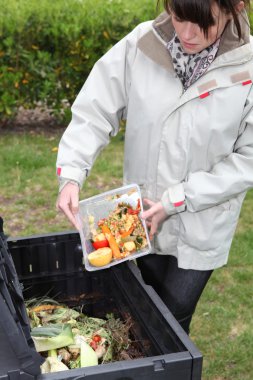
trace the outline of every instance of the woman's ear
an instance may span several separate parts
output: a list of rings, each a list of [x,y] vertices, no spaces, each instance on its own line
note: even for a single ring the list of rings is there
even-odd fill
[[[245,6],[244,1],[239,1],[238,4],[235,5],[235,9],[237,13],[239,13],[243,10]]]

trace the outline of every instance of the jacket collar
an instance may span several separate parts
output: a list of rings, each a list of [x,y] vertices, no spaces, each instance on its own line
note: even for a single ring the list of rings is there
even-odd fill
[[[164,12],[154,20],[152,25],[152,29],[148,32],[139,40],[138,45],[141,51],[154,61],[162,66],[169,71],[173,71],[173,66],[170,55],[166,46],[173,36],[174,30],[171,20],[171,16],[166,12]],[[227,53],[228,53],[228,59],[231,59],[231,51],[249,43],[250,31],[249,22],[246,11],[243,11],[239,17],[239,19],[242,31],[242,36],[241,40],[238,40],[235,24],[232,20],[228,23],[222,35],[219,48],[217,54],[217,58]],[[225,63],[223,58],[223,64]]]

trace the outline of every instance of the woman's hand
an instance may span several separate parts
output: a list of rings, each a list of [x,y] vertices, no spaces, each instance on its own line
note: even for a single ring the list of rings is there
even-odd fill
[[[149,210],[143,211],[142,216],[142,220],[143,218],[146,222],[150,230],[149,233],[150,240],[152,240],[154,236],[154,235],[158,230],[159,224],[163,222],[168,216],[164,209],[161,202],[156,203],[148,199],[143,199],[144,204],[149,206]]]
[[[76,218],[78,212],[79,206],[79,188],[78,184],[71,183],[67,183],[63,188],[58,197],[56,205],[57,209],[63,211],[69,220],[78,231],[80,227]]]

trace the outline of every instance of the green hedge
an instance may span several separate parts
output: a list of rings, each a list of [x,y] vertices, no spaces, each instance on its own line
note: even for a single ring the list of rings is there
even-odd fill
[[[32,110],[38,103],[49,106],[60,119],[65,104],[71,104],[75,98],[96,60],[103,55],[106,51],[140,22],[154,18],[156,14],[156,0],[16,0],[0,0],[0,124],[13,117],[20,106]],[[69,113],[69,107],[65,108]]]
[[[47,105],[58,113],[62,110],[64,101],[72,103],[96,60],[100,57],[113,45],[139,23],[154,17],[156,12],[156,1],[151,0],[23,0],[0,0],[0,77],[1,81],[0,92],[0,123],[14,115],[19,106],[32,109],[38,102]]]

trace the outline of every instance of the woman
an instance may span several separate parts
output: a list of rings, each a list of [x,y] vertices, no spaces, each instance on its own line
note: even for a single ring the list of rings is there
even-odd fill
[[[60,143],[57,165],[60,184],[58,206],[76,227],[75,216],[78,209],[78,193],[99,152],[118,131],[120,119],[126,119],[124,174],[124,183],[139,183],[148,209],[142,215],[149,225],[155,253],[139,259],[138,263],[145,281],[153,286],[185,330],[189,332],[190,322],[199,298],[213,270],[226,264],[230,247],[246,191],[253,186],[253,96],[252,87],[253,65],[253,51],[250,41],[249,22],[244,8],[250,1],[228,0],[164,0],[165,12],[154,21],[141,24],[115,46],[96,63],[73,106],[73,118]]]

